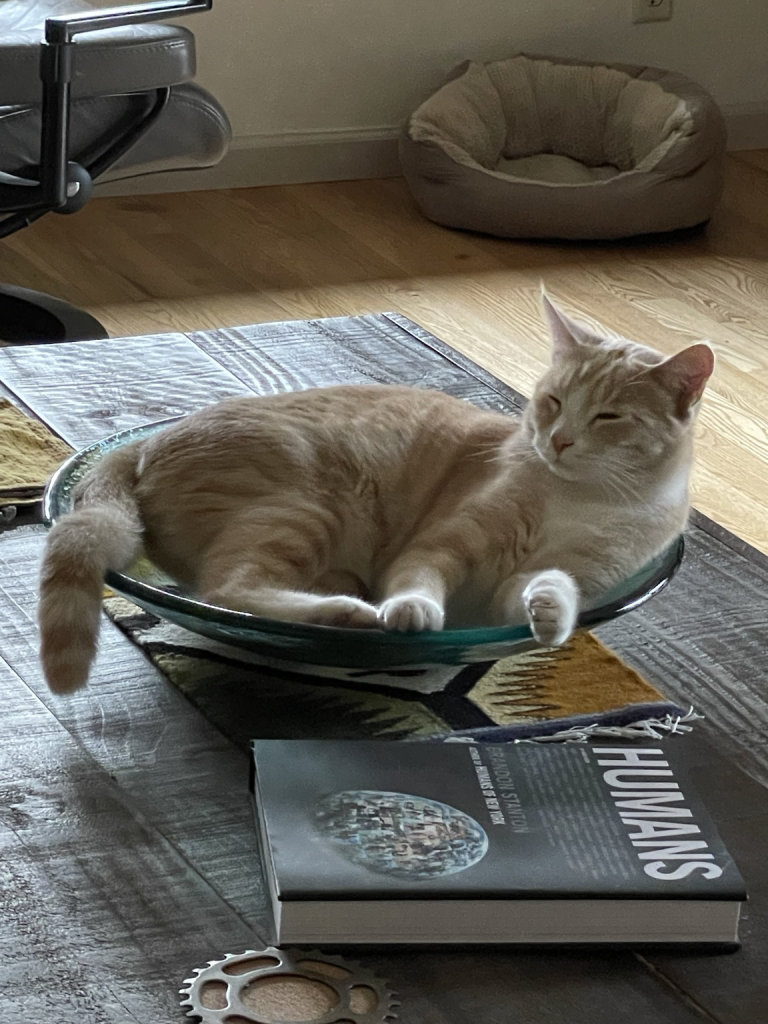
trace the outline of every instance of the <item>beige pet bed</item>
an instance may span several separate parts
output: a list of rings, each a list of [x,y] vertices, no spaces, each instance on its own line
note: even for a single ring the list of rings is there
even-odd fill
[[[548,237],[574,239],[609,239],[695,226],[709,219],[721,193],[726,130],[718,106],[702,87],[681,75],[653,68],[568,61],[523,55],[485,65],[468,62],[457,69],[448,82],[412,114],[400,143],[401,162],[410,187],[425,216],[448,226],[508,237]]]

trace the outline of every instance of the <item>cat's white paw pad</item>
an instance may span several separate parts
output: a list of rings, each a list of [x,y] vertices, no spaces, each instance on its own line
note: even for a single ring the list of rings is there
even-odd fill
[[[531,631],[538,642],[544,646],[560,646],[566,643],[573,633],[576,623],[576,610],[572,607],[572,602],[565,598],[552,587],[543,585],[526,589],[523,597]]]
[[[444,623],[444,611],[436,601],[422,595],[412,594],[410,595],[399,595],[384,602],[379,609],[379,624],[389,631],[412,632],[429,630],[434,631],[442,630]]]
[[[313,624],[349,628],[372,629],[378,627],[378,614],[376,608],[361,600],[351,597],[338,596],[326,598],[317,604],[308,617],[307,621]]]

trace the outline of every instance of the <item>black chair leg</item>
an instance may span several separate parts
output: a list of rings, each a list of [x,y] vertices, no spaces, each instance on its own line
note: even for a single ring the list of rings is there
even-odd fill
[[[0,283],[0,340],[12,343],[48,343],[100,339],[107,339],[109,335],[101,323],[88,313],[64,301],[44,293]]]

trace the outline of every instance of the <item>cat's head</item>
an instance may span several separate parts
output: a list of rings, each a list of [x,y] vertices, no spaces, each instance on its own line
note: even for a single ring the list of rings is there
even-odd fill
[[[688,456],[692,429],[702,394],[713,369],[714,355],[706,343],[695,344],[669,358],[645,346],[622,339],[609,338],[570,318],[544,293],[543,303],[553,342],[552,364],[539,382],[526,415],[537,454],[555,474],[564,479],[586,481],[605,479],[610,472],[630,483],[633,474],[658,468],[678,453]]]

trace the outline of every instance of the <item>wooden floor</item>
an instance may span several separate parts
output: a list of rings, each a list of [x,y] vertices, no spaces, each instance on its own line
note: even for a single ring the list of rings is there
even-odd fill
[[[749,152],[730,157],[725,198],[709,229],[693,238],[627,245],[526,244],[471,236],[432,225],[418,214],[401,179],[97,200],[75,217],[49,217],[0,245],[0,279],[52,292],[90,310],[116,335],[240,325],[255,322],[393,310],[405,313],[527,394],[547,360],[547,342],[537,306],[540,280],[573,311],[669,353],[698,338],[710,339],[718,355],[717,371],[701,421],[694,501],[702,511],[767,553],[768,549],[768,152]]]

